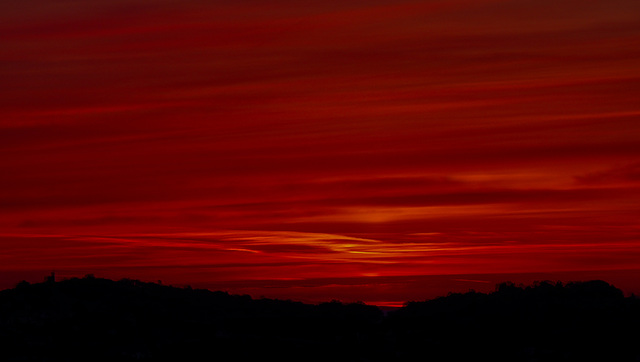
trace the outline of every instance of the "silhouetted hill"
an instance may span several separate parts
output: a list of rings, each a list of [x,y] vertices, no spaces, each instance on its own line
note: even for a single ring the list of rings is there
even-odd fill
[[[33,284],[22,282],[15,289],[0,291],[0,361],[78,361],[82,360],[125,361],[131,360],[238,361],[254,359],[267,360],[274,357],[278,360],[315,361],[432,361],[482,359],[518,361],[592,360],[596,357],[615,361],[636,360],[640,355],[637,346],[640,305],[636,297],[625,298],[621,291],[602,281],[563,284],[543,282],[527,287],[501,283],[492,294],[475,293],[455,294],[423,302],[412,302],[385,317],[375,306],[334,302],[312,305],[289,301],[260,299],[190,288],[179,288],[131,280],[115,281],[91,277]]]
[[[385,322],[398,351],[410,355],[423,354],[439,360],[465,360],[479,356],[490,356],[492,360],[515,361],[574,361],[609,360],[613,361],[636,360],[640,359],[639,340],[640,304],[635,297],[625,298],[620,290],[602,281],[561,284],[540,281],[529,287],[519,287],[509,283],[498,284],[495,292],[490,294],[477,293],[455,294],[425,302],[410,302]]]

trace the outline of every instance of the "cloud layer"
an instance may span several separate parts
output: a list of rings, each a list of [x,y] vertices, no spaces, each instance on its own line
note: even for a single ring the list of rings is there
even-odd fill
[[[119,269],[124,276],[172,279],[161,267],[201,270],[176,274],[175,282],[256,280],[406,277],[453,274],[532,273],[637,269],[638,239],[640,131],[640,4],[632,0],[598,1],[389,1],[301,2],[155,1],[28,1],[0,4],[0,113],[0,207],[1,245],[6,252],[0,270],[13,278],[33,270],[66,269],[69,274]]]

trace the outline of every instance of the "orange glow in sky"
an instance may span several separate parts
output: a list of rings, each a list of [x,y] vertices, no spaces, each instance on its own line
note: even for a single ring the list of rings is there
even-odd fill
[[[501,281],[605,279],[628,292],[640,293],[640,2],[634,0],[503,1],[499,0],[413,1],[276,1],[128,0],[63,1],[27,0],[0,4],[0,285],[8,289],[23,279],[39,281],[52,270],[64,278],[90,273],[109,278],[125,277],[304,301],[359,300],[391,305],[460,290],[489,288]]]

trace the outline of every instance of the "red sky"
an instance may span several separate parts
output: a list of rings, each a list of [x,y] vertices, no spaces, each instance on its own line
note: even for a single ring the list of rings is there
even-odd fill
[[[54,269],[62,278],[87,274],[112,278],[125,277],[305,301],[342,300],[394,304],[469,289],[488,290],[501,281],[605,279],[629,292],[640,293],[640,2],[634,0],[339,1],[69,0],[25,0],[0,2],[0,287],[11,287],[23,279],[38,281]]]

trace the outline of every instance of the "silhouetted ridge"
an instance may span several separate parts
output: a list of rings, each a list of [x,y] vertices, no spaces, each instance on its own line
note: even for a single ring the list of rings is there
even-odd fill
[[[568,283],[539,282],[529,286],[517,286],[511,283],[499,284],[493,293],[456,293],[424,302],[412,302],[384,317],[379,309],[373,306],[332,302],[312,305],[289,301],[261,299],[199,289],[179,288],[127,279],[116,281],[91,277],[55,282],[53,276],[43,283],[31,284],[22,281],[13,289],[0,291],[0,361],[123,361],[132,360],[241,361],[250,359],[312,361],[448,361],[464,360],[541,361],[637,360],[640,356],[637,346],[640,317],[640,302],[634,297],[625,298],[621,291],[603,281]]]
[[[267,299],[254,300],[250,297],[198,289],[173,287],[127,279],[118,281],[89,277],[33,284],[22,282],[14,289],[0,292],[0,339],[4,345],[0,352],[0,360],[23,360],[34,361],[57,360],[181,360],[185,358],[201,360],[240,360],[270,355],[293,360],[312,350],[317,350],[309,359],[320,360],[339,353],[347,353],[360,349],[361,341],[371,340],[362,337],[374,329],[370,327],[381,320],[382,314],[378,307],[361,304],[344,304],[336,302],[311,305],[298,302]]]
[[[625,298],[620,290],[601,280],[568,284],[545,282],[539,282],[527,287],[506,283],[498,285],[495,292],[488,294],[472,292],[461,294],[454,294],[424,302],[411,302],[388,319],[388,329],[393,332],[399,350],[411,355],[417,353],[428,343],[431,357],[445,359],[449,358],[460,359],[471,358],[478,355],[491,355],[493,360],[554,360],[589,361],[597,357],[603,360],[621,360],[640,357],[640,353],[635,346],[639,335],[636,327],[629,331],[628,327],[640,321],[640,305],[635,298]]]

